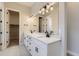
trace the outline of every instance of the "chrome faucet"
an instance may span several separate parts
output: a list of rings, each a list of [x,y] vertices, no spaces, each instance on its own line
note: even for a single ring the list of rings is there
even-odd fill
[[[36,31],[37,30],[31,30],[30,32],[32,33]]]
[[[50,35],[53,35],[51,34],[55,32],[51,31],[50,30],[50,34],[46,29],[46,33],[45,31],[46,35],[46,37],[50,37]]]

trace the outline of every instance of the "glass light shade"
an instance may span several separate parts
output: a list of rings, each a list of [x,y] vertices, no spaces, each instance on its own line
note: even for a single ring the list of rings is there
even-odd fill
[[[49,5],[48,4],[46,9],[49,9]]]
[[[45,7],[44,9],[43,7],[41,11],[45,11]]]
[[[39,12],[41,15],[41,10]]]
[[[42,12],[42,15],[46,14],[44,13],[46,12]]]
[[[46,10],[46,14],[47,13],[50,11]]]
[[[53,7],[50,7],[50,10],[53,11]]]

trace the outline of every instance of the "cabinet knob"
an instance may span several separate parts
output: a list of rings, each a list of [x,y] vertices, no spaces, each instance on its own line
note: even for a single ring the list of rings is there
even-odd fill
[[[8,33],[7,31],[6,33]]]
[[[2,9],[0,9],[0,12],[2,12]]]
[[[9,23],[7,22],[6,22],[7,24]]]
[[[1,24],[3,22],[1,21],[0,21]]]
[[[31,49],[28,50],[31,51]]]
[[[1,35],[3,33],[1,32],[0,32]]]

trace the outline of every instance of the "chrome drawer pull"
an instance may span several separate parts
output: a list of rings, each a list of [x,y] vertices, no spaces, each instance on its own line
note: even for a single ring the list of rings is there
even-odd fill
[[[35,47],[35,50],[38,54],[38,49],[39,48]]]

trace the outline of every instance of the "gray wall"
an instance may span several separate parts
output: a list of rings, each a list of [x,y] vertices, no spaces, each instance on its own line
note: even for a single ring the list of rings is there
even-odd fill
[[[66,4],[67,10],[67,19],[68,27],[67,25],[68,30],[67,28],[68,32],[67,31],[68,35],[67,37],[69,38],[67,38],[68,40],[67,39],[68,47],[68,52],[73,55],[79,55],[79,3],[68,3]]]

